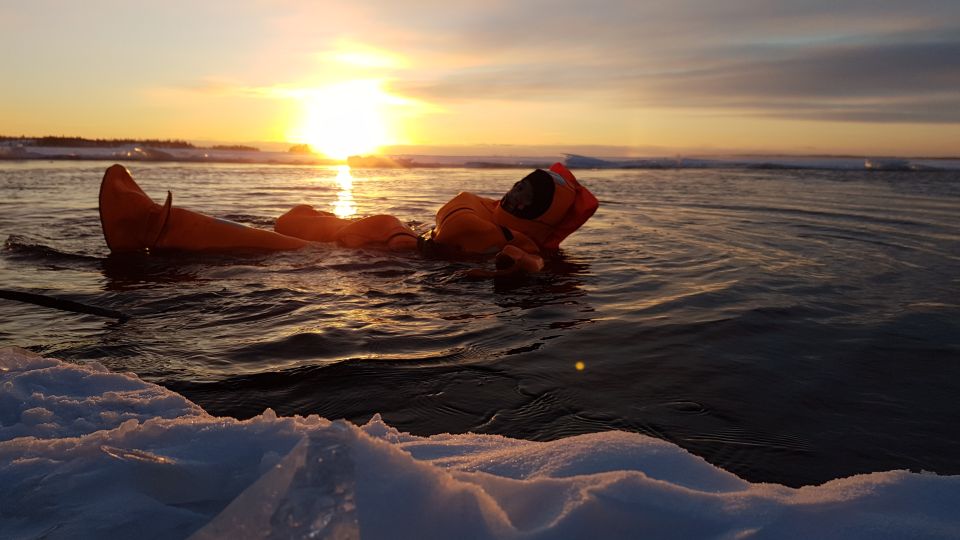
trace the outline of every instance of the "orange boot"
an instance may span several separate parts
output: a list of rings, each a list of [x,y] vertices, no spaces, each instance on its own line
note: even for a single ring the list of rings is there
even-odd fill
[[[304,240],[215,218],[180,208],[172,208],[172,196],[169,192],[164,206],[158,205],[143,192],[135,182],[127,169],[120,165],[114,165],[107,169],[100,188],[99,207],[102,228],[108,247],[115,253],[132,252],[159,249],[197,251],[223,251],[243,249],[260,250],[290,250],[302,248],[310,243]]]
[[[162,207],[148,197],[134,181],[128,171],[120,165],[116,164],[108,168],[102,180],[99,196],[99,213],[104,237],[109,248],[114,252],[130,252],[144,250],[154,246],[170,214],[172,197],[169,192],[165,203]]]

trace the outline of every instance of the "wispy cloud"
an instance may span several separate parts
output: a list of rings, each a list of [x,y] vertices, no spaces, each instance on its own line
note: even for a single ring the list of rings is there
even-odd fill
[[[839,38],[828,44],[816,41],[787,44],[740,44],[666,52],[661,58],[647,54],[633,59],[617,49],[596,56],[597,62],[583,62],[579,54],[561,54],[544,62],[483,65],[450,72],[432,80],[398,82],[398,90],[434,100],[500,99],[521,100],[583,99],[604,100],[619,106],[671,108],[729,109],[776,116],[886,122],[957,122],[960,116],[960,40],[937,41],[933,35],[893,36],[851,42]],[[941,33],[960,37],[960,29]]]
[[[638,101],[644,105],[713,108],[731,108],[775,116],[885,122],[958,122],[960,116],[960,41],[938,42],[913,41],[901,43],[879,43],[852,45],[797,47],[779,50],[770,57],[741,61],[735,59],[712,67],[636,77],[634,84],[646,92]]]

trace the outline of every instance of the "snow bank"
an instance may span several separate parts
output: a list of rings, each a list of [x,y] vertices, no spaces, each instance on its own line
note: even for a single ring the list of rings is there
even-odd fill
[[[313,416],[279,418],[270,410],[248,421],[213,417],[181,396],[127,374],[111,373],[98,364],[75,365],[40,357],[19,349],[2,349],[0,359],[0,537],[5,538],[330,538],[706,538],[960,538],[960,517],[955,512],[960,496],[960,478],[893,471],[858,476],[800,489],[746,482],[667,442],[632,433],[608,432],[543,443],[474,434],[419,437],[397,432],[376,417],[363,427]]]

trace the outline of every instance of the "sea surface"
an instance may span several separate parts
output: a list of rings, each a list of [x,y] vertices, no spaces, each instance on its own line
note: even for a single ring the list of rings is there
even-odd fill
[[[97,210],[98,186],[108,162],[0,162],[0,289],[44,294],[126,313],[125,322],[0,299],[0,346],[14,345],[73,362],[95,361],[181,392],[213,414],[247,418],[269,407],[281,415],[312,414],[363,422],[379,411],[388,424],[418,435],[477,432],[542,441],[612,429],[643,433],[668,440],[748,480],[807,485],[864,472],[901,469],[960,475],[960,172],[703,169],[574,171],[602,202],[594,218],[567,240],[543,273],[506,281],[464,279],[462,271],[491,263],[441,260],[320,244],[297,252],[110,256],[101,234]],[[256,227],[271,228],[275,217],[302,202],[346,216],[392,213],[421,231],[431,227],[436,209],[462,190],[497,198],[528,171],[464,169],[359,170],[306,166],[129,163],[136,181],[158,202],[172,190],[174,204]]]

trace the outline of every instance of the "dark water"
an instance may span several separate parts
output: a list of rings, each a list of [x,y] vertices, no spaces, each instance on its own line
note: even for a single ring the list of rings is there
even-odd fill
[[[183,393],[213,414],[249,417],[270,406],[281,414],[314,414],[363,422],[376,411],[397,428],[419,434],[469,431],[543,440],[608,429],[635,431],[667,439],[749,480],[808,485],[855,473],[904,468],[960,475],[960,214],[960,178],[957,173],[704,170],[644,171],[575,171],[601,200],[601,209],[542,274],[511,282],[463,281],[456,272],[475,265],[319,245],[297,253],[275,254],[108,257],[96,211],[97,186],[107,163],[0,163],[0,238],[7,240],[0,257],[2,288],[44,293],[122,311],[134,317],[123,323],[0,300],[0,341],[73,361],[97,360],[114,370],[129,371]],[[131,172],[157,201],[172,189],[176,204],[263,228],[293,204],[310,203],[321,209],[394,214],[424,229],[440,205],[461,190],[497,197],[525,172],[474,170],[353,171],[352,180],[336,169],[271,166],[135,164]]]

